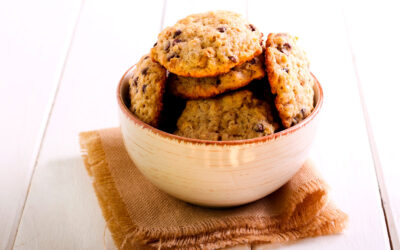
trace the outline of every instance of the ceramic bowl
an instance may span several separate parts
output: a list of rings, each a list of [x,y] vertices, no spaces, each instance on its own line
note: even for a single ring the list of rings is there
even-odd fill
[[[148,180],[160,189],[177,198],[198,205],[216,207],[236,206],[257,200],[275,191],[289,180],[299,169],[306,160],[316,133],[318,119],[323,99],[323,92],[320,84],[317,80],[314,88],[315,96],[315,108],[311,115],[298,124],[290,128],[268,136],[245,140],[225,141],[210,141],[186,138],[167,133],[150,126],[141,121],[129,111],[129,85],[128,80],[133,68],[130,68],[123,76],[118,86],[117,93],[121,129],[126,149],[134,164]]]

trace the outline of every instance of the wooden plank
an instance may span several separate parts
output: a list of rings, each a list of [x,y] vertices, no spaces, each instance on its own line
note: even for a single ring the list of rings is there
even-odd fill
[[[331,195],[333,200],[349,215],[349,227],[343,234],[303,240],[293,244],[281,246],[285,249],[322,249],[353,249],[386,249],[390,248],[371,154],[355,75],[353,70],[351,53],[347,39],[342,10],[334,1],[330,3],[318,1],[303,2],[295,1],[263,1],[249,0],[249,20],[265,32],[265,37],[270,32],[289,32],[300,37],[300,41],[307,52],[310,60],[312,70],[323,86],[325,94],[325,99],[317,138],[313,148],[312,157],[332,189]],[[253,249],[269,249],[269,246],[258,246]]]
[[[82,131],[114,126],[118,125],[115,95],[117,83],[126,69],[137,61],[141,55],[147,53],[155,41],[160,28],[163,5],[163,1],[153,2],[137,2],[128,0],[118,1],[109,1],[87,0],[84,4],[80,20],[52,114],[45,137],[18,233],[14,249],[103,249],[104,243],[108,250],[114,246],[107,233],[104,241],[105,224],[89,178],[81,160],[78,139],[78,133]]]
[[[79,11],[81,0],[59,1],[41,0],[37,1],[0,1],[0,108],[1,119],[0,140],[0,235],[0,249],[10,249],[14,241],[26,197],[29,184],[44,131],[67,53]]]
[[[354,1],[345,6],[345,11],[350,41],[352,45],[355,67],[357,71],[361,90],[365,104],[365,114],[368,124],[371,145],[375,159],[375,166],[386,216],[390,236],[393,249],[400,249],[400,166],[398,154],[398,144],[400,140],[400,134],[390,127],[396,127],[400,122],[400,118],[397,114],[400,106],[400,99],[398,95],[400,91],[400,81],[398,75],[398,59],[400,55],[400,46],[393,46],[400,43],[400,34],[397,29],[400,19],[398,14],[399,4],[394,1],[385,1],[381,2],[373,1],[366,2]],[[362,11],[358,10],[362,3]]]

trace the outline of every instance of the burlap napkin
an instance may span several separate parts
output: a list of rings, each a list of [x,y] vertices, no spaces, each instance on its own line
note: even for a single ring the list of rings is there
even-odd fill
[[[88,172],[93,178],[93,185],[107,224],[116,245],[121,249],[146,249],[150,248],[163,249],[215,249],[244,244],[281,242],[308,237],[342,232],[348,217],[328,200],[326,185],[309,161],[300,170],[287,184],[274,193],[262,199],[247,205],[225,209],[217,209],[205,208],[189,204],[174,198],[164,193],[155,187],[144,178],[132,162],[125,150],[119,128],[112,128],[103,130],[80,133],[80,140],[84,161]]]

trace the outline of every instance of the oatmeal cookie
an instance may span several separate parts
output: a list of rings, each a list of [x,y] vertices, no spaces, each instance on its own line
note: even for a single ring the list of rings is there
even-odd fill
[[[197,100],[188,100],[186,106],[177,123],[177,130],[175,134],[186,137],[208,140],[218,141],[248,139],[268,135],[273,133],[278,128],[278,124],[274,121],[269,104],[266,101],[255,98],[250,90],[243,90],[226,94],[217,98]]]
[[[177,75],[189,77],[207,77],[216,76],[220,74],[226,73],[232,68],[252,59],[262,53],[262,33],[253,25],[249,23],[238,14],[227,11],[213,11],[204,13],[191,15],[179,21],[171,27],[166,28],[158,35],[158,40],[151,51],[151,57],[162,65],[169,71]]]
[[[256,57],[251,60],[233,68],[227,73],[215,77],[195,78],[178,76],[174,74],[170,74],[167,81],[167,86],[172,93],[183,98],[188,99],[209,98],[227,91],[237,89],[245,86],[253,80],[262,78],[265,76],[264,63],[264,58],[262,54],[261,56]]]
[[[142,121],[155,127],[157,127],[162,106],[162,102],[166,79],[166,70],[161,65],[156,62],[153,62],[149,55],[144,55],[136,65],[131,78],[129,80],[131,105],[130,110]]]
[[[314,93],[313,89],[314,81],[309,69],[309,62],[303,50],[296,44],[297,38],[291,36],[285,33],[270,33],[266,43],[266,63],[267,73],[272,93],[276,95],[275,100],[275,104],[284,127],[287,128],[298,123],[306,118],[312,112],[313,108]]]

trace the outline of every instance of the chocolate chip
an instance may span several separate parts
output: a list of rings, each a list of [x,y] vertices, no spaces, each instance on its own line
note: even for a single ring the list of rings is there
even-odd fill
[[[221,80],[219,78],[216,80],[216,84],[217,86],[221,84]]]
[[[157,42],[155,43],[154,43],[153,47],[156,47],[157,46]]]
[[[289,73],[289,69],[287,68],[283,68],[283,70],[287,73]]]
[[[307,109],[303,108],[302,107],[301,112],[303,116],[304,118],[305,116],[305,114],[306,110]]]
[[[175,53],[170,54],[167,58],[168,62],[169,61],[173,58],[179,58],[179,55]]]
[[[248,26],[251,31],[255,31],[256,29],[254,25],[253,24],[249,24]]]
[[[250,64],[254,65],[256,62],[255,58],[254,57],[251,61],[250,59]]]
[[[236,57],[232,56],[228,56],[229,60],[230,60],[235,63],[237,62],[237,61]]]
[[[222,33],[224,33],[226,30],[226,28],[224,27],[218,27],[217,30]]]
[[[167,41],[165,44],[164,49],[165,51],[169,51],[170,45],[170,41]]]
[[[291,51],[291,45],[289,43],[285,43],[283,46],[285,50],[289,51],[290,49]]]
[[[145,60],[149,58],[149,56],[145,56],[144,59]]]
[[[143,94],[144,93],[145,93],[147,86],[145,83],[142,87]]]
[[[178,29],[179,30],[176,30],[173,36],[173,38],[176,38],[178,36],[182,33],[182,31]]]
[[[277,49],[282,53],[288,54],[286,52],[290,51],[292,47],[291,46],[289,43],[286,43],[282,45],[283,46],[278,45]]]
[[[174,39],[174,42],[173,40],[172,46],[173,46],[178,43],[182,42],[182,40],[178,39]]]
[[[141,73],[144,75],[146,75],[149,68],[148,67],[144,67],[146,68],[142,69]]]
[[[134,87],[135,86],[137,86],[138,81],[138,77],[135,77],[133,80]]]
[[[258,125],[257,123],[254,129],[256,132],[263,132],[264,131],[264,127],[262,123],[258,123]]]

